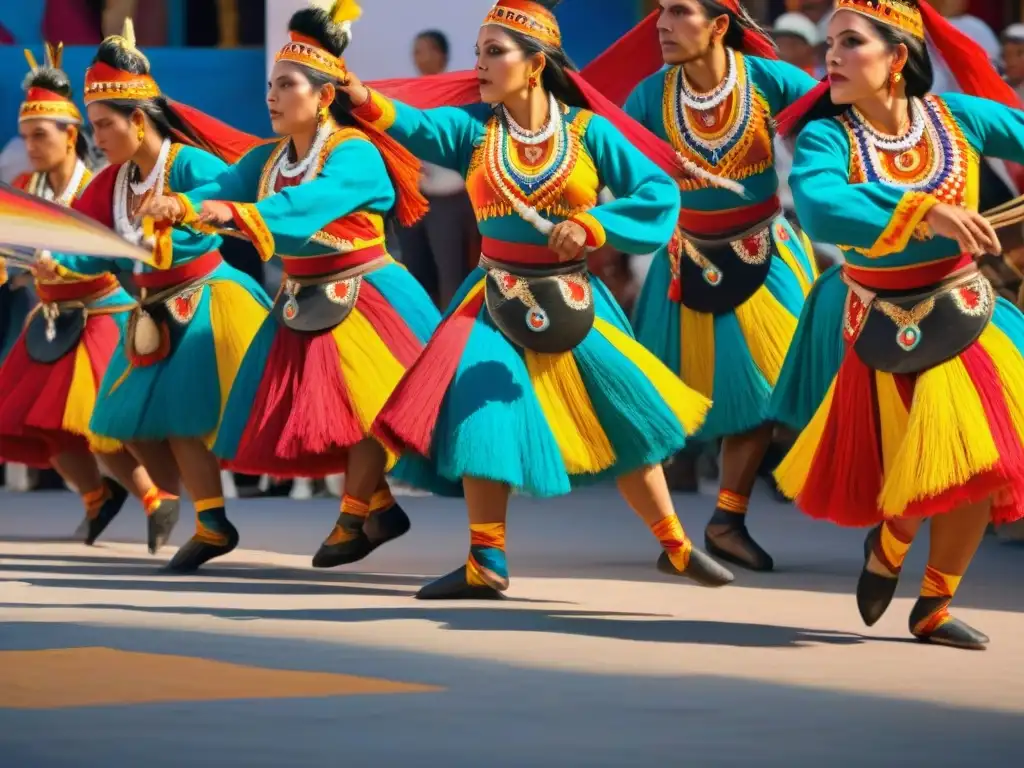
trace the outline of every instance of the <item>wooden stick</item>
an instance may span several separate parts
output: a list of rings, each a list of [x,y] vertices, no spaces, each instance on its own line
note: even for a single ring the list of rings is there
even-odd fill
[[[1005,211],[1024,205],[1024,195],[1022,195],[982,213],[985,218],[991,218],[996,215]]]

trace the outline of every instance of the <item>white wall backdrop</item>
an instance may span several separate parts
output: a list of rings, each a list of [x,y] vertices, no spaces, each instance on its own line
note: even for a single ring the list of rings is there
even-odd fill
[[[364,80],[416,75],[411,56],[412,42],[416,34],[426,29],[438,29],[448,36],[451,47],[451,70],[471,69],[475,60],[473,50],[480,24],[495,0],[361,0],[364,15],[353,25],[354,40],[345,57],[348,66]],[[309,5],[309,0],[266,0],[267,29],[267,72],[272,67],[274,54],[287,42],[287,26],[290,16],[296,11]]]

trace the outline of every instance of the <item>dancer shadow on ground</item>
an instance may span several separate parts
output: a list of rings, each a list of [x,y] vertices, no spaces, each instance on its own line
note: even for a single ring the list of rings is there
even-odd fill
[[[171,577],[171,573],[166,570],[166,562],[159,558],[125,557],[94,555],[50,555],[0,554],[0,560],[16,561],[16,564],[0,564],[0,579],[6,571],[88,576],[156,577],[160,576]],[[197,575],[208,578],[234,578],[250,580],[343,583],[360,583],[415,587],[424,584],[425,578],[413,575],[385,574],[331,570],[319,570],[240,563],[205,566]]]
[[[765,624],[670,619],[657,614],[502,607],[481,607],[477,604],[466,603],[459,607],[422,607],[274,610],[252,609],[227,609],[189,606],[151,607],[90,602],[45,606],[49,608],[77,608],[112,609],[153,614],[210,616],[230,620],[262,620],[354,623],[365,622],[422,620],[437,623],[443,630],[478,632],[530,632],[642,642],[760,648],[795,648],[818,644],[849,646],[880,639],[844,632]],[[97,582],[88,582],[82,586],[92,589]],[[15,607],[4,603],[1,607]]]

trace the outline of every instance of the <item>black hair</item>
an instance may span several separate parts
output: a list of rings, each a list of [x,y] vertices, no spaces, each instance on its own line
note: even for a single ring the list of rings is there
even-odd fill
[[[42,88],[58,94],[69,100],[72,100],[72,88],[67,74],[61,70],[51,67],[34,69],[24,80],[23,87],[26,91],[31,88]],[[88,142],[82,131],[83,126],[78,125],[77,129],[75,150],[78,157],[84,161],[89,159],[89,151]],[[55,120],[60,126],[64,127],[64,122]]]
[[[539,53],[544,55],[546,62],[542,75],[542,83],[545,89],[561,102],[570,106],[587,107],[587,103],[580,91],[568,76],[569,71],[579,71],[560,45],[556,46],[545,43],[525,33],[505,28],[504,30],[528,58]],[[560,0],[535,0],[541,5],[552,11]]]
[[[325,50],[334,56],[341,57],[353,39],[347,25],[335,24],[326,10],[318,7],[310,7],[297,12],[291,17],[288,28],[290,32],[294,32],[314,40]],[[357,124],[351,113],[353,106],[349,97],[337,89],[335,98],[329,108],[330,114],[337,124],[344,126],[353,126]],[[328,84],[339,85],[335,78],[309,67],[297,65],[313,87],[319,89]]]
[[[699,0],[709,20],[723,15],[729,18],[728,28],[723,40],[724,45],[735,50],[743,50],[745,33],[749,31],[764,37],[768,42],[772,40],[771,36],[752,18],[744,6],[740,3],[738,14],[714,0]]]
[[[158,96],[152,99],[140,100],[118,99],[102,101],[103,105],[128,118],[138,109],[150,118],[163,139],[183,139],[196,146],[204,147],[204,142],[194,133],[190,126],[179,117],[163,96]],[[101,62],[124,72],[140,75],[151,75],[149,60],[138,50],[125,47],[122,41],[115,37],[103,41],[92,61],[93,65]]]
[[[430,29],[420,32],[417,36],[416,40],[423,39],[430,40],[447,60],[450,54],[450,45],[447,36],[441,31],[434,29]]]
[[[932,89],[934,78],[933,66],[925,44],[922,40],[894,26],[867,17],[869,22],[888,46],[892,48],[902,44],[908,48],[908,57],[902,73],[905,84],[905,92],[908,97],[923,97]],[[793,137],[808,123],[814,120],[839,116],[849,109],[849,104],[836,104],[832,101],[830,92],[826,93],[806,112],[788,133]]]

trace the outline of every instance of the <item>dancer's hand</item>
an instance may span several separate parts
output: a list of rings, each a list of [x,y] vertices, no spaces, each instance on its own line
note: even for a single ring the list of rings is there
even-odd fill
[[[339,91],[346,94],[355,108],[363,105],[370,99],[370,91],[353,72],[348,71],[344,82],[338,88]]]
[[[136,213],[136,218],[140,220],[145,217],[149,217],[158,222],[167,222],[176,223],[184,219],[184,211],[181,203],[176,197],[157,195],[146,200],[140,207]]]
[[[581,225],[573,221],[567,220],[556,225],[549,238],[548,247],[558,255],[560,261],[568,261],[576,259],[582,255],[586,242],[587,232]]]
[[[222,225],[227,224],[233,220],[233,212],[230,206],[223,201],[204,201],[198,214],[199,220],[206,224],[217,225]]]
[[[36,262],[31,271],[35,278],[46,281],[55,281],[61,279],[57,270],[57,266],[53,259],[47,256],[43,256]]]
[[[924,221],[936,234],[955,240],[963,252],[978,255],[989,253],[997,255],[1001,253],[1002,247],[994,228],[980,213],[951,205],[941,203],[934,206],[926,215]]]

